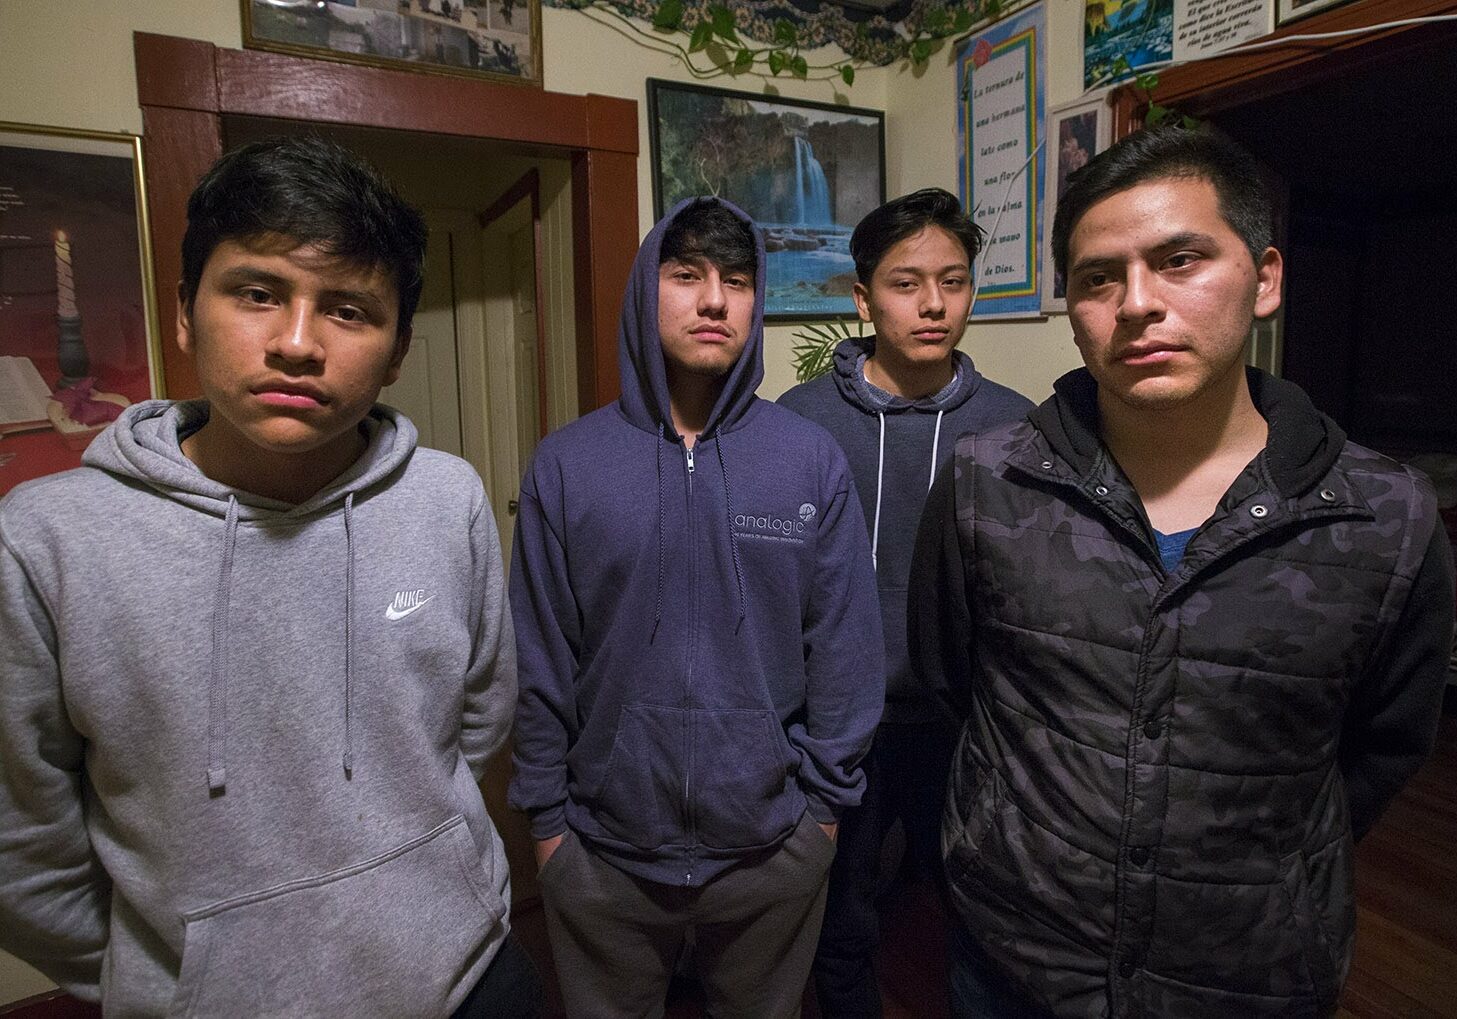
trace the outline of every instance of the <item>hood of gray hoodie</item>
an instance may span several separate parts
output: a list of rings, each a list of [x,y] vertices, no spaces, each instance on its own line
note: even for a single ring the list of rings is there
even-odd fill
[[[934,394],[912,399],[878,390],[865,379],[863,369],[864,360],[874,354],[877,337],[873,335],[847,338],[836,346],[832,359],[834,381],[839,392],[846,401],[869,414],[924,411],[949,413],[968,401],[980,388],[983,378],[975,368],[969,356],[959,350],[951,351],[956,373],[953,382]]]
[[[349,468],[304,502],[294,505],[234,489],[206,477],[181,451],[181,439],[201,428],[210,417],[206,401],[177,402],[154,400],[132,405],[86,449],[82,463],[117,475],[141,481],[160,493],[200,511],[226,518],[230,504],[235,503],[240,520],[256,520],[271,517],[303,518],[338,505],[347,495],[363,490],[388,476],[408,459],[416,447],[417,432],[410,420],[387,406],[376,405],[360,425],[368,442],[365,451]]]

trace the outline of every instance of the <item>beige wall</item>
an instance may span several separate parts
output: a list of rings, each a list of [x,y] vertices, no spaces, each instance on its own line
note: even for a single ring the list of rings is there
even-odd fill
[[[134,133],[141,131],[130,35],[137,30],[201,39],[226,47],[241,46],[240,13],[235,0],[0,0],[0,120]],[[782,96],[884,109],[887,114],[887,191],[892,196],[927,185],[956,189],[955,86],[951,47],[944,46],[921,73],[895,68],[861,70],[852,89],[776,78],[768,87]],[[638,192],[641,233],[651,225],[652,207],[646,117],[646,77],[692,80],[671,58],[647,51],[613,28],[578,12],[550,9],[542,12],[546,87],[555,91],[623,96],[638,100],[641,152]],[[985,373],[1038,400],[1050,393],[1053,379],[1078,363],[1063,316],[1039,323],[974,323],[963,343]],[[1045,0],[1049,5],[1049,102],[1058,103],[1076,96],[1080,77],[1081,0]],[[795,326],[775,326],[767,334],[765,397],[774,397],[794,383],[788,355]],[[0,956],[0,1002],[14,1000],[49,986],[41,978]],[[716,80],[713,84],[750,89],[762,86],[759,78]]]

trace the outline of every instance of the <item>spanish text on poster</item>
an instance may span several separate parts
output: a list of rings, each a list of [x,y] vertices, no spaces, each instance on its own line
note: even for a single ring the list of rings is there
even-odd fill
[[[1175,0],[1173,56],[1176,61],[1192,60],[1223,51],[1246,41],[1268,34],[1274,27],[1273,0]]]
[[[1045,116],[1044,61],[1045,5],[1038,4],[967,39],[958,54],[961,199],[986,235],[986,252],[979,260],[978,295],[973,311],[975,318],[1040,315],[1039,215],[1043,194],[1043,155],[1039,148]]]

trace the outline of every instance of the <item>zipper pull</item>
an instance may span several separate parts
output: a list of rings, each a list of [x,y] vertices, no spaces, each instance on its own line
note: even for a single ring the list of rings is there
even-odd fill
[[[695,465],[694,456],[694,447],[685,447],[687,468],[689,474],[693,474]]]

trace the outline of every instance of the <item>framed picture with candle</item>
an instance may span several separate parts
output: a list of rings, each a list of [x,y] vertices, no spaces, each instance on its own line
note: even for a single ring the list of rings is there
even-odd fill
[[[80,465],[85,445],[129,404],[162,395],[162,378],[145,204],[140,139],[135,136],[0,122],[0,496],[24,480]]]

